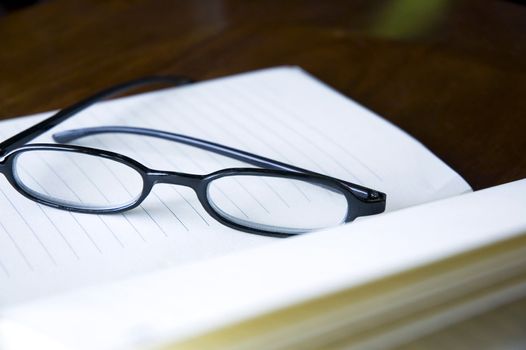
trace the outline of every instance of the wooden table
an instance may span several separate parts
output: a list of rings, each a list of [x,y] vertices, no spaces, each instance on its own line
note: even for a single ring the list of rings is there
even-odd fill
[[[98,89],[132,78],[150,74],[183,73],[200,80],[265,67],[287,64],[300,66],[391,121],[413,135],[454,168],[476,189],[526,177],[526,6],[506,1],[411,0],[379,1],[172,1],[105,1],[57,0],[43,3],[0,18],[0,119],[60,108]]]

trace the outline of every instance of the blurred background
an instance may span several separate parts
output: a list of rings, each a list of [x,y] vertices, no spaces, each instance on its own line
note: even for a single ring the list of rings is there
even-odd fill
[[[1,11],[0,13],[4,13],[4,15],[7,11],[11,11],[23,8],[24,7],[35,4],[35,3],[40,2],[37,0],[1,0],[0,3],[0,7]]]

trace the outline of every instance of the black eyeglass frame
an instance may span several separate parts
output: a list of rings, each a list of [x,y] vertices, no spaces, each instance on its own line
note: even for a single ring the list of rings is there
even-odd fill
[[[208,198],[208,187],[211,182],[223,177],[236,175],[277,177],[297,180],[326,187],[344,195],[347,202],[347,212],[342,223],[352,222],[356,217],[377,214],[385,210],[386,197],[384,193],[342,180],[331,177],[223,145],[179,134],[150,129],[120,126],[109,126],[69,130],[56,133],[52,136],[58,144],[44,143],[26,144],[28,142],[95,103],[131,89],[154,83],[168,83],[178,86],[193,82],[189,79],[182,77],[163,77],[147,77],[120,84],[102,91],[54,114],[50,117],[0,143],[0,171],[17,191],[26,197],[36,202],[59,209],[90,214],[105,214],[118,213],[132,209],[140,205],[149,194],[155,184],[161,183],[174,184],[192,188],[201,204],[208,214],[224,225],[234,229],[249,233],[275,237],[289,237],[299,233],[287,233],[256,228],[242,225],[227,218],[214,209]],[[85,208],[65,205],[35,195],[17,180],[14,168],[16,159],[19,155],[31,151],[53,151],[72,152],[101,157],[121,163],[137,171],[141,176],[143,183],[142,193],[134,201],[120,207],[104,209]],[[196,147],[242,161],[262,168],[227,168],[209,174],[201,175],[151,169],[129,157],[114,152],[82,146],[63,144],[79,138],[100,133],[125,133],[160,138]]]

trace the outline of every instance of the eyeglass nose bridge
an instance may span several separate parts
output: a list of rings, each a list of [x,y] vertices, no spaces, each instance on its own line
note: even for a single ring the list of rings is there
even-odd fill
[[[204,179],[203,175],[163,171],[152,171],[148,173],[148,177],[152,183],[152,185],[157,184],[170,184],[183,186],[192,188],[197,189]]]

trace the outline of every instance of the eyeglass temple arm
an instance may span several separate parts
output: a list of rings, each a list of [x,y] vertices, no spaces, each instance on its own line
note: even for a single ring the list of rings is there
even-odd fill
[[[157,83],[165,83],[177,86],[187,84],[193,82],[191,79],[180,76],[152,76],[126,82],[101,91],[81,101],[59,111],[52,116],[17,134],[6,140],[0,143],[0,155],[4,155],[30,141],[90,106],[100,101],[125,92],[133,88],[137,88],[145,85]]]
[[[53,139],[59,143],[67,143],[82,137],[105,133],[122,133],[147,136],[163,139],[180,143],[195,147],[254,165],[263,168],[297,172],[325,176],[305,169],[253,154],[245,151],[196,138],[179,134],[152,129],[135,127],[119,126],[104,126],[102,127],[95,127],[69,130],[58,132],[53,135]],[[346,185],[358,198],[366,201],[385,202],[385,194],[362,186],[338,179],[334,179]]]

